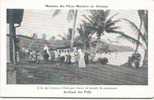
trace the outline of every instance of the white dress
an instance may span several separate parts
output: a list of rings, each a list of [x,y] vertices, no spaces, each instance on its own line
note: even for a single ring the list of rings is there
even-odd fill
[[[71,63],[75,63],[75,56],[72,52],[71,57]]]
[[[84,54],[81,50],[80,48],[79,53],[79,68],[85,68],[86,66],[84,56]]]

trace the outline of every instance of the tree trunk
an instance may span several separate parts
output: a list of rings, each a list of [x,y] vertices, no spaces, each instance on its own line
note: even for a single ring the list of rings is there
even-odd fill
[[[140,18],[140,30],[143,31],[144,31],[144,35],[148,33],[147,24],[148,26],[148,22],[147,19],[148,21],[147,11],[146,14],[144,9],[144,11],[140,10],[139,9],[138,14]],[[145,42],[146,49],[145,47],[144,51],[140,53],[141,55],[140,67],[142,67],[147,66],[148,62],[148,45],[147,41],[143,41]],[[139,49],[139,42],[136,47],[135,54]],[[138,40],[140,40],[140,36],[138,34]],[[144,30],[141,30],[142,29]]]
[[[143,62],[143,67],[147,67],[148,65],[148,50],[146,48],[144,57]]]
[[[137,41],[136,45],[135,54],[138,52],[139,44]],[[138,41],[140,41],[140,35],[138,33]]]
[[[12,39],[13,41],[12,37],[13,39],[12,32],[13,28],[13,24],[9,24],[9,36],[10,34],[9,39],[9,50],[10,48],[9,52],[10,50],[9,54],[10,58],[10,62],[13,63],[13,50],[12,52],[13,48]]]
[[[140,18],[140,24],[139,29],[141,30],[142,29],[143,19],[142,21],[142,16],[138,10],[138,14]],[[136,45],[135,54],[137,53],[139,47],[139,43],[137,41]],[[140,37],[141,37],[139,33],[138,34],[138,41],[140,41]]]
[[[79,10],[75,10],[74,19],[73,26],[73,30],[71,40],[71,45],[70,43],[71,48],[73,48],[73,44],[75,32],[77,19],[78,11]]]
[[[16,64],[16,31],[13,23],[10,23],[9,25],[10,39],[10,57],[11,63]]]
[[[139,46],[138,52],[141,56],[139,67],[147,66],[148,58],[148,49],[143,49],[143,48]]]
[[[100,41],[101,40],[99,36],[97,39],[96,46],[95,53],[97,53]]]

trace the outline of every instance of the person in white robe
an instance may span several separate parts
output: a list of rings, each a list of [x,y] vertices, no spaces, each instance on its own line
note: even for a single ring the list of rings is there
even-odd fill
[[[85,68],[86,66],[84,57],[84,53],[80,48],[79,50],[79,58],[78,65],[79,63],[79,68]]]
[[[49,48],[45,43],[44,48],[44,50],[46,50],[48,55],[49,55],[48,61],[49,60],[51,60],[51,55],[49,49]]]

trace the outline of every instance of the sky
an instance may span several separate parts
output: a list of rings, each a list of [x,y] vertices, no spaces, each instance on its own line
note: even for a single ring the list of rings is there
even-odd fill
[[[16,31],[17,31],[17,34],[27,35],[28,36],[32,36],[34,32],[35,33],[36,33],[40,39],[42,36],[42,34],[46,34],[47,38],[48,39],[49,39],[53,36],[57,37],[56,38],[56,39],[60,39],[60,37],[58,37],[59,34],[62,35],[66,34],[68,32],[68,28],[70,28],[73,26],[72,23],[73,21],[68,22],[67,17],[68,10],[61,10],[61,11],[57,16],[53,17],[52,15],[54,11],[55,10],[48,10],[30,9],[26,9],[25,11],[24,9],[24,13],[23,20],[20,28],[19,26]],[[119,14],[115,17],[114,17],[115,19],[122,18],[126,18],[134,22],[138,25],[139,25],[139,19],[136,10],[112,10],[110,14],[111,15],[117,13]],[[117,45],[132,45],[131,43],[126,40],[117,38],[116,39],[117,35],[111,34],[106,34],[101,38],[109,42],[109,40],[112,41],[116,41]],[[121,22],[116,25],[120,26],[120,30],[124,31],[125,32],[131,36],[138,38],[135,36],[134,31],[127,22]],[[81,15],[85,15],[89,14],[87,10],[79,10],[78,16],[77,19],[77,28],[83,19],[84,20],[83,16]],[[76,35],[78,34],[77,32]]]

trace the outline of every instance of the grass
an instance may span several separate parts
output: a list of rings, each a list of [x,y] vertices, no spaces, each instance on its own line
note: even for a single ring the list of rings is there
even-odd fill
[[[129,67],[127,64],[120,66],[109,65],[93,64],[89,64],[85,67],[87,68],[78,68],[78,66],[77,65],[61,64],[53,64],[49,63],[47,64],[22,64],[16,65],[16,83],[19,84],[55,84],[64,85],[62,84],[68,85],[72,85],[76,84],[83,85],[147,85],[148,83],[148,68],[146,67],[136,69],[134,68]],[[8,67],[11,67],[13,65],[8,65]]]

